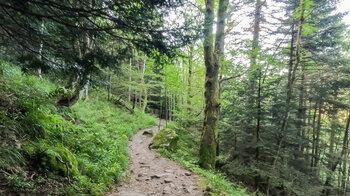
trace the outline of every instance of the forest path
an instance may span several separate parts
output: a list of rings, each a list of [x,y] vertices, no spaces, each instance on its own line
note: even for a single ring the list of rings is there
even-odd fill
[[[149,196],[172,195],[181,196],[185,195],[198,196],[202,196],[203,194],[197,184],[199,177],[173,162],[167,159],[162,157],[152,150],[151,151],[148,147],[153,138],[148,135],[143,135],[146,130],[152,130],[155,135],[158,131],[158,125],[149,129],[141,130],[132,137],[131,141],[129,141],[129,152],[131,159],[130,168],[131,174],[129,183],[125,183],[117,187],[107,195],[112,196]]]

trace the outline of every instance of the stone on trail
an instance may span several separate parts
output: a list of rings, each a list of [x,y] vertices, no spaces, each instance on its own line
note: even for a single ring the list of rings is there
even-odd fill
[[[167,128],[164,128],[157,133],[150,144],[149,147],[155,149],[164,147],[165,148],[170,151],[176,151],[178,147],[177,144],[179,138],[175,131],[171,129]]]
[[[169,175],[165,173],[163,174],[156,174],[151,176],[151,179],[159,179],[163,177],[167,177]]]
[[[189,189],[188,189],[185,187],[183,187],[183,191],[186,193],[190,193]]]
[[[192,174],[189,172],[185,172],[186,177],[187,176],[191,176]]]
[[[166,183],[170,183],[174,181],[173,180],[168,178],[164,179],[165,184]]]
[[[158,179],[162,177],[159,175],[151,175],[151,177],[150,175],[151,179]]]
[[[168,186],[163,189],[163,194],[171,194],[171,187]]]
[[[190,186],[189,188],[193,190],[198,190],[198,188],[194,186]]]
[[[153,131],[151,130],[145,130],[143,133],[143,135],[149,136],[153,136]]]
[[[147,173],[140,173],[139,172],[138,177],[142,177],[147,176]]]

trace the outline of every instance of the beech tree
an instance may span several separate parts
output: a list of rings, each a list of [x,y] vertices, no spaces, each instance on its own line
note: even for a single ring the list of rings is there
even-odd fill
[[[213,31],[215,6],[215,0],[206,0],[204,31],[204,57],[206,70],[205,89],[205,106],[203,130],[200,147],[199,157],[200,157],[199,163],[202,168],[215,168],[215,160],[218,141],[218,126],[220,113],[220,100],[219,77],[219,70],[224,58],[225,34],[225,25],[227,14],[228,4],[229,0],[220,0],[218,5],[216,29],[215,46],[214,45]]]

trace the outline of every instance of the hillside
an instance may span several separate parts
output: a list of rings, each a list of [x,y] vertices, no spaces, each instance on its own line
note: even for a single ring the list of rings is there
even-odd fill
[[[94,89],[88,100],[80,101],[71,108],[55,106],[56,97],[55,92],[59,88],[59,84],[53,83],[49,80],[23,73],[19,67],[1,60],[0,70],[1,94],[0,120],[1,130],[0,166],[1,172],[1,194],[5,195],[22,193],[31,194],[63,194],[67,195],[78,194],[84,194],[101,195],[107,190],[123,179],[128,171],[129,159],[127,148],[128,138],[140,129],[156,125],[157,121],[154,117],[137,111],[132,115],[112,103],[108,102],[104,94],[99,93],[100,89]]]

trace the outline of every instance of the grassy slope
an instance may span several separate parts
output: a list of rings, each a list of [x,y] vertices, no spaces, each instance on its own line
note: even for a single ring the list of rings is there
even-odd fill
[[[153,117],[137,112],[133,116],[113,105],[103,98],[103,92],[94,91],[88,100],[79,102],[71,108],[55,108],[54,103],[55,99],[49,94],[59,86],[47,80],[40,80],[35,76],[30,76],[22,73],[19,67],[0,60],[0,132],[1,136],[0,141],[0,189],[6,193],[23,192],[34,194],[63,194],[70,195],[79,194],[100,195],[122,179],[128,166],[127,144],[128,138],[139,129],[155,125],[156,121]],[[67,170],[71,173],[69,178],[64,174],[57,172],[57,167],[62,167],[58,161],[56,167],[43,164],[45,156],[52,156],[58,160],[65,160],[67,165],[73,167]],[[77,172],[74,172],[74,163],[77,163]]]
[[[178,144],[179,148],[176,152],[173,153],[161,148],[159,151],[162,155],[167,157],[179,163],[187,168],[193,172],[202,175],[201,184],[207,195],[220,196],[228,195],[235,196],[249,196],[246,190],[241,186],[235,184],[231,182],[221,173],[211,170],[206,170],[202,169],[196,164],[198,161],[198,157],[197,155],[199,143],[199,136],[194,134],[195,132],[190,133],[190,132],[178,127],[175,123],[171,123],[168,127],[176,131],[180,139]]]

